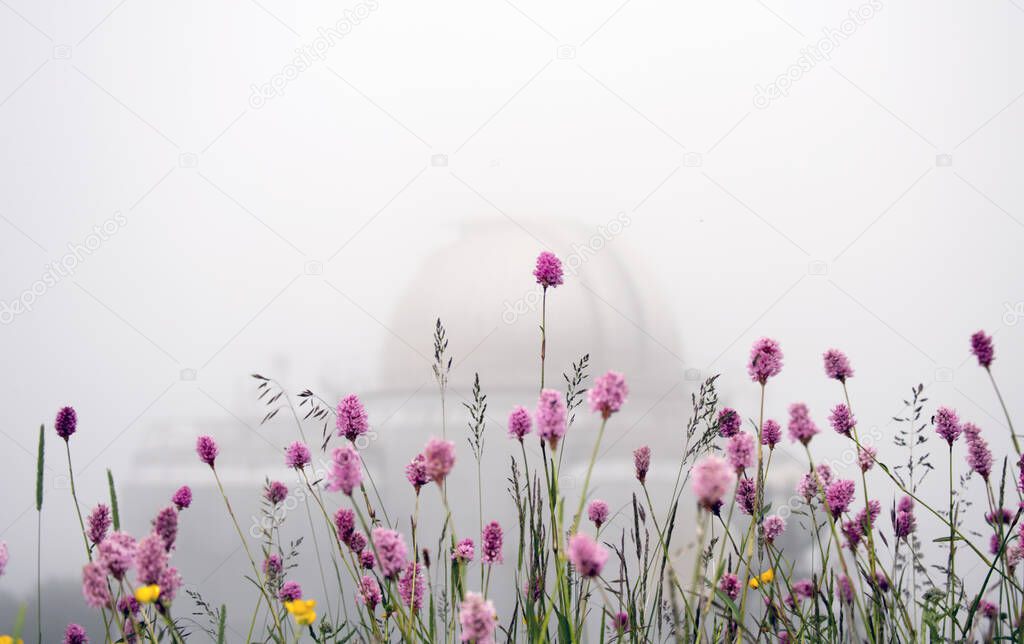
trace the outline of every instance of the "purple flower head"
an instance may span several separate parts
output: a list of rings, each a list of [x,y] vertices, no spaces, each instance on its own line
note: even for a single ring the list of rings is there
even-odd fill
[[[877,451],[874,447],[865,445],[858,450],[858,460],[859,466],[862,472],[867,472],[874,466],[877,455]]]
[[[906,540],[912,533],[916,531],[916,520],[913,513],[913,506],[904,504],[901,499],[900,506],[908,509],[899,509],[892,518],[894,533],[897,538]],[[904,499],[909,499],[909,497],[904,497]]]
[[[283,560],[278,554],[272,553],[266,557],[262,567],[264,574],[267,578],[269,583],[274,583],[280,576],[283,572]]]
[[[544,251],[538,255],[535,268],[533,274],[538,284],[544,288],[553,287],[557,287],[563,283],[563,271],[561,262],[552,252]]]
[[[341,491],[345,494],[351,496],[353,489],[359,486],[362,480],[362,470],[360,457],[354,447],[350,443],[333,449],[332,460],[327,476],[326,490],[331,491]]]
[[[75,623],[70,623],[66,628],[63,640],[63,644],[89,644],[89,639],[85,630],[83,627]]]
[[[633,452],[635,475],[637,479],[641,484],[645,484],[647,475],[650,467],[651,451],[648,446],[642,446]]]
[[[981,428],[970,422],[966,422],[961,425],[962,431],[966,441],[970,442],[978,439],[981,435]]]
[[[197,438],[196,445],[196,451],[201,461],[213,468],[219,451],[218,447],[214,439],[207,435],[202,435]]]
[[[186,485],[179,488],[172,497],[172,502],[179,511],[190,507],[192,500],[192,492],[189,486]]]
[[[859,521],[854,519],[850,519],[842,522],[841,528],[843,533],[847,540],[847,547],[851,550],[855,550],[859,544],[864,534],[862,527]]]
[[[604,419],[609,418],[613,413],[618,412],[626,401],[628,394],[628,387],[622,374],[614,371],[610,371],[596,379],[593,386],[588,393],[588,401],[593,412],[600,412]]]
[[[303,443],[299,441],[295,441],[286,448],[285,453],[285,461],[286,467],[300,469],[311,462],[311,454],[309,448]]]
[[[823,355],[825,373],[829,378],[837,380],[844,383],[848,378],[853,377],[854,372],[846,355],[837,349],[829,349]]]
[[[989,368],[994,358],[994,349],[991,336],[985,334],[984,330],[979,330],[971,336],[971,351],[978,359],[979,365],[987,369]]]
[[[998,613],[998,609],[997,605],[985,599],[979,601],[978,609],[984,617],[991,620],[996,617]]]
[[[378,527],[373,529],[372,536],[374,547],[380,558],[380,567],[384,576],[390,578],[399,573],[404,567],[406,563],[407,548],[403,538],[397,531]]]
[[[55,420],[55,429],[57,434],[66,441],[75,433],[77,426],[77,415],[75,409],[69,406],[65,406],[59,410]]]
[[[720,436],[727,438],[731,437],[738,433],[742,424],[742,420],[738,412],[731,408],[726,407],[721,410],[718,415],[718,431]]]
[[[854,497],[855,491],[855,483],[851,480],[844,480],[840,479],[834,481],[827,485],[825,492],[826,496],[826,501],[834,519],[836,519],[847,510]]]
[[[778,632],[776,636],[778,644],[790,644],[791,639],[788,631],[783,630]]]
[[[559,440],[566,434],[566,417],[567,413],[565,401],[561,393],[552,389],[545,389],[541,391],[535,416],[538,434],[540,438],[548,442],[552,450],[556,450]]]
[[[985,521],[990,525],[1007,525],[1011,523],[1014,517],[1014,513],[1006,508],[1001,508],[990,511],[985,514]],[[1024,528],[1019,528],[1019,530],[1024,530]]]
[[[883,593],[888,592],[891,586],[889,578],[880,570],[876,571],[875,578],[876,583],[878,587]]]
[[[749,478],[741,478],[737,486],[736,499],[740,509],[745,515],[752,515],[755,507],[757,492],[756,484],[754,480]]]
[[[106,572],[117,580],[122,580],[127,572],[131,567],[135,556],[136,542],[132,536],[123,532],[113,532],[98,543],[98,556],[97,560]]]
[[[764,423],[762,429],[761,440],[762,444],[767,446],[772,450],[781,441],[781,427],[777,421],[768,418]]]
[[[776,341],[769,338],[761,338],[752,346],[748,368],[748,372],[752,379],[764,385],[768,379],[781,372],[783,355],[779,345]]]
[[[719,584],[719,589],[732,600],[736,600],[739,596],[741,588],[739,578],[734,573],[724,573]]]
[[[903,496],[899,501],[897,507],[898,511],[905,512],[912,512],[914,508],[914,503],[913,499],[909,496]]]
[[[628,613],[623,611],[619,611],[614,615],[613,615],[609,624],[610,628],[618,633],[625,633],[630,631],[630,619]]]
[[[1001,545],[1001,541],[998,533],[993,533],[990,537],[988,550],[991,555],[995,555],[999,552]]]
[[[937,434],[946,441],[951,446],[959,437],[962,430],[960,426],[959,419],[955,411],[947,407],[940,407],[932,419]]]
[[[184,583],[176,567],[168,566],[164,570],[160,577],[158,584],[161,588],[160,597],[168,604],[173,602],[177,592]]]
[[[863,528],[865,532],[871,531],[881,513],[881,503],[877,500],[872,499],[868,503],[867,513],[862,507],[854,518]]]
[[[82,590],[86,603],[93,608],[103,608],[111,606],[112,600],[107,580],[107,575],[103,567],[96,561],[83,566],[82,579]]]
[[[852,604],[854,600],[854,590],[851,580],[845,575],[840,573],[837,578],[836,589],[837,595],[841,601],[847,604]]]
[[[426,472],[431,479],[440,485],[453,468],[456,461],[455,446],[452,442],[436,438],[431,438],[426,445],[423,452],[425,459]]]
[[[278,593],[278,598],[283,602],[295,601],[302,598],[302,590],[300,584],[294,581],[287,581],[282,586]]]
[[[726,447],[726,451],[730,464],[739,472],[754,466],[755,460],[755,438],[746,432],[740,432],[731,437],[728,441]]]
[[[473,560],[475,554],[474,541],[470,538],[465,538],[460,541],[457,544],[451,555],[452,561],[460,561],[468,563]]]
[[[150,534],[138,542],[135,555],[135,562],[138,574],[138,580],[141,585],[159,584],[161,575],[168,564],[167,554],[163,540],[158,534]]]
[[[581,577],[594,577],[599,576],[608,557],[606,549],[584,533],[578,533],[569,538],[567,554],[568,559]]]
[[[467,592],[460,607],[459,618],[461,633],[461,642],[473,642],[477,644],[494,644],[494,633],[497,621],[497,614],[492,601],[486,599],[479,593]]]
[[[710,511],[717,506],[733,484],[736,478],[735,471],[726,461],[714,455],[708,455],[694,465],[691,472],[693,481],[692,486],[694,492],[702,506]]]
[[[803,599],[810,599],[814,597],[816,591],[814,583],[809,579],[804,579],[796,581],[792,585],[792,589],[798,598]]]
[[[351,551],[356,554],[360,554],[367,545],[368,543],[366,536],[361,532],[357,531],[353,531],[347,542],[346,542]]]
[[[360,565],[365,569],[370,570],[374,568],[376,564],[376,560],[373,551],[369,548],[365,548],[360,554]]]
[[[770,515],[764,519],[762,526],[764,539],[767,544],[771,544],[785,531],[786,523],[784,519],[777,515]]]
[[[264,498],[273,505],[281,504],[288,496],[288,489],[286,485],[279,481],[273,481],[267,483],[264,489]]]
[[[334,516],[334,521],[339,542],[347,544],[349,541],[354,531],[355,519],[355,514],[353,510],[343,508],[338,510]]]
[[[509,436],[520,441],[531,432],[532,426],[532,420],[528,410],[524,407],[516,405],[510,413],[508,419],[508,432]]]
[[[503,532],[500,525],[496,520],[484,526],[481,539],[481,562],[488,564],[499,564],[503,562],[503,555],[502,551],[503,539]]]
[[[366,433],[369,429],[367,413],[359,399],[355,394],[350,394],[340,401],[337,407],[337,416],[336,420],[337,434],[344,437],[353,442],[360,436]]]
[[[405,468],[406,477],[409,482],[414,488],[418,495],[420,489],[430,481],[426,466],[426,459],[422,453],[416,455],[409,464]]]
[[[8,547],[6,542],[0,540],[0,578],[4,575],[6,567],[9,561],[9,552]]]
[[[811,418],[807,406],[803,403],[794,403],[789,407],[790,421],[789,419],[788,429],[791,441],[796,442],[798,441],[806,446],[819,430]]]
[[[804,474],[798,484],[796,490],[802,496],[809,502],[820,494],[828,485],[832,480],[833,476],[831,468],[826,464],[819,464],[816,469],[816,478],[814,473]]]
[[[375,578],[369,575],[364,575],[360,581],[357,598],[358,602],[366,607],[372,613],[376,607],[382,600],[382,593],[379,585]]]
[[[173,506],[169,506],[162,509],[154,519],[152,524],[154,533],[160,537],[164,545],[166,551],[170,551],[174,546],[178,530],[178,512]]]
[[[100,503],[92,510],[88,517],[88,530],[87,530],[89,541],[93,544],[99,544],[105,537],[111,525],[112,520],[110,509],[107,505]]]
[[[851,411],[847,405],[843,404],[838,404],[832,410],[829,420],[832,427],[838,434],[849,437],[852,430],[856,425],[856,421]]]
[[[968,442],[967,462],[972,471],[976,473],[988,482],[990,476],[993,459],[991,451],[987,443],[984,439],[978,437]]]
[[[403,603],[407,606],[411,606],[414,612],[421,608],[425,586],[425,573],[421,564],[414,562],[409,562],[398,582],[398,591]]]
[[[588,506],[588,516],[598,530],[603,524],[607,522],[609,515],[609,506],[605,501],[598,499],[594,499]]]
[[[140,604],[132,595],[123,595],[118,599],[117,606],[117,610],[122,613],[125,617],[137,615],[140,609]]]

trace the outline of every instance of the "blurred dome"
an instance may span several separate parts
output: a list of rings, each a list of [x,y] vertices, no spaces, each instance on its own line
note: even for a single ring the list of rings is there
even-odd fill
[[[537,254],[549,249],[563,260],[566,283],[547,292],[547,382],[556,387],[563,385],[559,374],[587,352],[597,373],[611,368],[626,374],[638,394],[644,383],[663,383],[681,376],[679,344],[671,314],[660,302],[658,287],[616,235],[628,224],[618,219],[596,228],[565,220],[538,219],[521,222],[527,233],[510,234],[507,221],[464,223],[455,242],[430,256],[411,280],[389,323],[389,328],[430,362],[433,357],[432,333],[435,320],[440,317],[448,332],[450,354],[472,371],[479,372],[489,391],[532,388],[539,378],[539,331],[542,290],[531,275]],[[432,376],[427,361],[410,361],[414,355],[404,342],[388,342],[379,365],[383,389],[416,389]]]

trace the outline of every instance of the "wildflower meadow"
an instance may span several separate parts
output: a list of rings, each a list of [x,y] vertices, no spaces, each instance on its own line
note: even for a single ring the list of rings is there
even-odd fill
[[[784,346],[765,336],[751,346],[744,379],[760,396],[758,408],[740,410],[719,404],[716,375],[706,379],[692,397],[692,412],[674,425],[676,452],[654,459],[642,436],[634,434],[631,503],[618,511],[591,490],[603,442],[622,428],[616,415],[630,403],[630,373],[590,374],[588,359],[567,367],[548,365],[548,299],[573,286],[554,253],[541,252],[532,274],[542,293],[538,322],[536,396],[501,412],[506,428],[487,423],[487,396],[478,376],[469,402],[456,407],[446,400],[452,362],[445,325],[433,320],[433,371],[438,399],[431,437],[424,445],[409,445],[404,479],[375,480],[363,456],[375,446],[363,440],[373,421],[357,393],[330,402],[307,390],[287,396],[262,375],[254,375],[260,398],[285,408],[295,431],[280,443],[282,462],[296,477],[248,490],[266,513],[257,536],[246,528],[221,477],[223,464],[234,457],[213,435],[194,436],[195,459],[208,471],[211,487],[245,555],[245,566],[220,571],[246,580],[238,596],[214,598],[179,573],[175,541],[198,491],[170,480],[166,499],[152,499],[149,532],[132,534],[121,528],[116,467],[108,475],[109,499],[85,504],[75,489],[75,440],[79,420],[73,405],[59,409],[52,424],[40,426],[36,510],[43,508],[43,464],[46,443],[60,444],[79,530],[60,537],[80,554],[81,601],[97,613],[101,631],[67,623],[62,642],[225,642],[241,640],[225,628],[227,615],[245,614],[245,642],[756,642],[1024,641],[1024,579],[1018,574],[1024,549],[1024,457],[997,383],[995,347],[985,331],[958,340],[988,376],[1006,417],[1013,453],[993,453],[991,432],[914,386],[905,400],[898,462],[883,462],[875,447],[861,442],[855,408],[856,357],[823,346],[820,375],[834,387],[835,404],[828,411],[773,397],[773,381],[786,371]],[[505,503],[514,509],[515,523],[484,520],[482,459],[485,450],[499,439],[515,447],[498,490],[488,490],[488,504]],[[787,500],[772,498],[773,458],[785,439],[803,456],[802,475]],[[297,487],[308,512],[310,541],[285,540],[280,527],[293,516],[275,511]],[[26,623],[53,619],[40,595],[21,608],[16,623],[0,625],[0,644],[19,642]],[[448,476],[459,467],[476,470],[478,508],[450,502]],[[834,430],[857,455],[849,472],[831,465],[814,438]],[[566,442],[588,446],[582,483],[565,490],[560,475]],[[314,589],[293,578],[294,559],[314,547],[324,583]],[[15,552],[0,542],[0,583],[9,560],[38,561],[41,552]],[[405,517],[389,511],[384,497],[405,494],[415,510]],[[653,466],[676,462],[663,488],[649,477]],[[474,531],[456,530],[459,513],[481,517]],[[983,491],[986,505],[964,503],[965,485]],[[924,535],[917,527],[925,520],[941,529]],[[439,519],[440,531],[425,528],[427,516]],[[787,411],[769,418],[768,409]]]

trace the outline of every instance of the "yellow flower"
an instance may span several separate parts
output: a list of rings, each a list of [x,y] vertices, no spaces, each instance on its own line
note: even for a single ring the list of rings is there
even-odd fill
[[[756,589],[762,584],[772,583],[774,576],[774,570],[770,568],[758,576],[751,578],[748,583],[749,588]]]
[[[6,635],[0,635],[0,644],[24,644],[24,640],[20,638],[15,642],[12,636]]]
[[[302,625],[308,625],[313,623],[316,619],[317,615],[315,611],[316,600],[305,600],[299,599],[297,600],[285,602],[285,606],[288,612],[292,614],[297,624]]]
[[[135,590],[135,599],[139,602],[145,604],[151,603],[157,600],[160,595],[160,586],[153,584],[152,585],[142,586]]]

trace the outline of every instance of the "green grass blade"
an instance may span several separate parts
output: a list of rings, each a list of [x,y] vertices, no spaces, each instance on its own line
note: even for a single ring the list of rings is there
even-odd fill
[[[43,500],[44,461],[45,434],[43,425],[41,425],[39,432],[36,477],[36,507],[37,511],[41,511]]]

